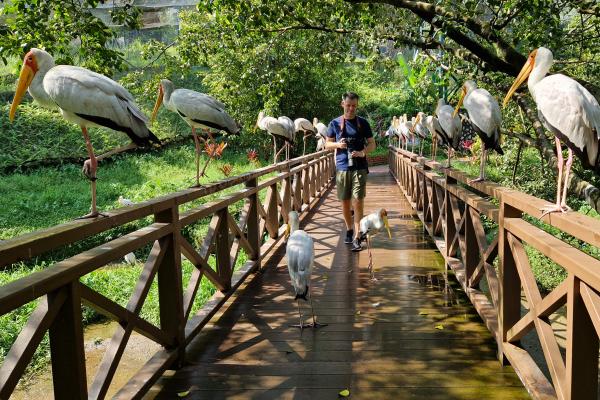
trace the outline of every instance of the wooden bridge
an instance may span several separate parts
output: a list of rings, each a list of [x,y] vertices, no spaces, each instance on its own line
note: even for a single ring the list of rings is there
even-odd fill
[[[187,398],[335,398],[347,388],[352,398],[500,399],[538,398],[581,399],[598,398],[598,333],[600,329],[600,262],[530,223],[545,201],[492,184],[468,185],[465,175],[400,149],[390,148],[389,167],[372,168],[365,210],[388,209],[393,238],[376,237],[374,255],[376,282],[368,279],[366,251],[352,254],[342,240],[343,224],[333,185],[333,154],[319,152],[197,189],[190,189],[112,212],[99,221],[77,221],[0,243],[0,266],[28,259],[129,222],[151,217],[149,225],[0,287],[0,316],[37,299],[37,307],[0,367],[0,399],[9,398],[45,333],[49,331],[55,398],[177,398],[179,393]],[[301,210],[301,225],[315,238],[316,260],[312,292],[319,321],[329,325],[301,331],[288,325],[298,322],[285,262],[281,232],[289,209]],[[129,303],[123,307],[80,282],[81,277],[146,244],[152,247]],[[83,303],[119,323],[101,364],[95,372],[86,369],[81,311]],[[163,346],[122,388],[111,384],[133,330]],[[533,278],[527,252],[532,247],[564,267],[570,276],[552,292],[542,297]],[[600,222],[581,214],[545,216],[547,224],[592,246],[600,246]],[[153,280],[158,280],[160,303],[160,327],[139,316]],[[218,290],[199,312],[191,313],[201,280],[208,279]],[[201,243],[195,243],[183,233],[185,227],[209,217],[209,230]],[[181,274],[181,254],[196,266],[185,288]],[[557,339],[554,315],[564,310],[566,325],[563,340]],[[223,190],[229,193],[199,206],[194,201]],[[523,344],[527,335],[538,338],[540,353]],[[250,260],[234,269],[241,251]],[[240,203],[242,212],[233,212]]]

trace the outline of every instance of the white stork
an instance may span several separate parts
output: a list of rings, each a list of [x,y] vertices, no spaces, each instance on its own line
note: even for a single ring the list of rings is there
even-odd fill
[[[316,133],[315,127],[313,125],[308,119],[302,118],[298,118],[294,120],[295,133],[302,132],[303,136],[303,155],[305,154],[306,148],[306,138]]]
[[[471,125],[481,140],[482,142],[482,148],[479,177],[469,182],[479,182],[485,180],[485,166],[488,150],[493,149],[502,156],[504,153],[500,146],[501,111],[497,101],[488,91],[482,88],[478,88],[475,82],[471,80],[467,80],[462,87],[462,94],[452,116],[457,117],[458,111],[464,101],[464,107],[467,111]]]
[[[84,137],[89,158],[84,164],[83,172],[91,182],[91,212],[81,218],[92,218],[99,215],[96,204],[96,175],[98,161],[110,154],[114,154],[133,147],[148,145],[152,142],[160,144],[160,140],[147,128],[147,118],[139,109],[130,93],[116,82],[104,76],[81,67],[65,65],[56,65],[52,56],[43,50],[32,48],[25,56],[8,118],[13,121],[17,109],[27,89],[36,102],[44,107],[59,110],[65,119],[80,126]],[[96,158],[87,130],[91,126],[102,126],[126,133],[134,143],[109,152]]]
[[[327,134],[327,126],[318,120],[318,118],[314,117],[313,120],[313,125],[315,129],[315,133],[317,140],[317,145],[316,149],[317,151],[321,151],[325,149],[326,138]]]
[[[371,248],[371,237],[384,228],[387,230],[389,238],[391,239],[391,234],[387,215],[387,211],[382,207],[378,212],[370,214],[362,218],[359,223],[360,229],[359,237],[361,241],[366,239],[369,258],[368,268],[371,276],[371,280],[376,280],[374,276],[372,259]]]
[[[436,109],[436,114],[441,131],[437,133],[441,133],[443,143],[446,144],[448,151],[448,156],[447,167],[450,167],[451,153],[452,155],[453,150],[459,150],[462,128],[462,124],[460,118],[454,115],[454,111],[452,107],[446,103],[444,99],[440,97]]]
[[[528,88],[537,105],[539,117],[545,127],[554,134],[558,160],[558,176],[556,204],[543,209],[544,215],[551,212],[565,212],[569,210],[566,204],[566,197],[569,175],[573,157],[573,151],[579,157],[584,167],[591,169],[600,175],[600,158],[599,154],[600,140],[600,105],[591,93],[575,80],[562,74],[557,74],[546,76],[553,63],[553,54],[549,49],[541,47],[532,52],[504,99],[505,106],[517,88],[528,78]],[[560,140],[567,144],[568,152],[564,182],[561,197],[561,184],[563,172],[563,158]]]
[[[288,215],[288,220],[286,228],[286,236],[287,240],[286,251],[286,256],[288,264],[288,270],[295,293],[295,298],[300,318],[300,325],[295,325],[301,329],[305,327],[317,327],[327,325],[317,323],[315,316],[312,300],[312,296],[310,294],[311,278],[314,262],[314,244],[313,240],[309,234],[303,230],[299,230],[299,217],[297,211],[290,211]],[[299,299],[310,300],[313,324],[304,325],[299,303]]]
[[[408,150],[408,143],[409,139],[414,139],[411,131],[413,125],[412,121],[409,121],[406,114],[404,114],[399,123],[399,129],[401,133],[404,138],[405,144],[405,150]],[[414,149],[414,140],[412,140],[413,151]]]
[[[417,115],[415,120],[413,124],[413,129],[421,139],[421,143],[419,155],[422,156],[423,146],[424,141],[427,137],[431,135],[425,123],[426,117],[424,113],[421,110]]]
[[[287,159],[289,159],[289,148],[293,142],[295,133],[294,122],[289,118],[284,116],[277,118],[266,116],[265,115],[264,111],[261,111],[258,116],[257,122],[256,126],[272,135],[274,144],[274,163],[277,163],[277,156],[280,154],[277,152],[276,137],[282,138],[285,141],[284,146],[280,151],[286,148]]]
[[[158,95],[151,118],[153,122],[162,103],[164,103],[164,107],[180,116],[191,128],[195,144],[196,154],[196,186],[200,186],[199,180],[204,174],[206,168],[212,158],[213,154],[209,154],[209,157],[200,173],[199,161],[201,151],[200,140],[206,143],[206,139],[197,135],[195,129],[199,128],[204,130],[210,139],[214,139],[213,135],[223,131],[231,135],[236,134],[240,131],[240,127],[237,123],[225,110],[225,105],[221,102],[211,96],[187,89],[182,88],[176,89],[171,81],[166,79],[161,79],[158,91]]]

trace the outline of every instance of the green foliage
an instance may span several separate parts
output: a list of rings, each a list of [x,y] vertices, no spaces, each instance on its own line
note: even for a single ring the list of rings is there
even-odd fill
[[[0,16],[4,17],[0,30],[4,31],[0,38],[0,58],[6,65],[8,57],[13,56],[20,59],[26,51],[33,47],[42,47],[55,57],[57,63],[81,65],[101,73],[110,75],[114,70],[122,70],[125,65],[121,54],[107,46],[108,41],[115,36],[115,32],[108,27],[98,18],[93,15],[91,11],[98,6],[100,0],[66,1],[38,0],[11,0],[0,7]],[[124,7],[111,10],[113,22],[136,28],[140,26],[141,11],[127,2]],[[72,43],[75,38],[80,43],[76,49]]]

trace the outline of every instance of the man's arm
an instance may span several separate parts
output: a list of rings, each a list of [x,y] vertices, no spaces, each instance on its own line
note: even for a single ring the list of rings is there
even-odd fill
[[[352,153],[352,157],[361,157],[363,158],[367,156],[367,154],[375,150],[376,146],[376,145],[375,141],[373,137],[369,137],[368,139],[367,137],[367,146],[361,151],[353,151]]]
[[[340,142],[336,142],[335,137],[326,137],[325,149],[344,149],[348,146],[347,145],[344,138]]]

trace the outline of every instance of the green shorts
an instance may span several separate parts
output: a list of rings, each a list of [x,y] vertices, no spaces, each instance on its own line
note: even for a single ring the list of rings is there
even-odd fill
[[[336,176],[337,195],[339,200],[348,200],[352,198],[363,199],[366,195],[366,188],[368,169],[359,169],[361,170],[341,171],[337,171]]]

